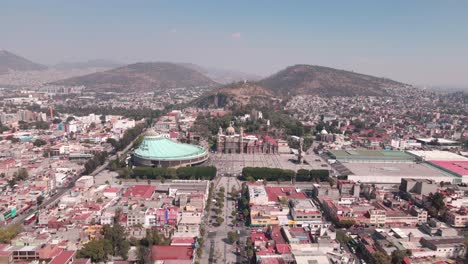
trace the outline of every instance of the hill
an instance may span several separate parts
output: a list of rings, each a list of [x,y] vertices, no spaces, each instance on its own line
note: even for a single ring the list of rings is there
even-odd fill
[[[248,105],[255,105],[259,108],[270,105],[275,100],[272,92],[258,85],[254,82],[236,82],[208,92],[193,101],[192,104],[199,107],[224,107],[231,108],[240,107]]]
[[[17,55],[5,50],[0,50],[0,74],[5,74],[11,71],[28,71],[43,70],[47,69],[47,67],[33,62]]]
[[[88,91],[113,92],[127,93],[136,92],[149,92],[167,88],[211,86],[218,84],[206,76],[194,70],[177,64],[165,62],[152,62],[150,63],[137,63],[128,65],[118,68],[63,80],[51,83],[57,85],[84,85]]]
[[[282,70],[277,73],[258,82],[258,85],[262,86],[270,90],[274,93],[281,96],[308,95],[335,96],[355,96],[359,95],[370,96],[381,96],[392,95],[396,90],[408,87],[408,85],[387,79],[356,73],[349,71],[335,69],[326,67],[309,65],[295,65]]]
[[[180,65],[196,70],[210,78],[216,82],[222,84],[227,84],[235,82],[247,80],[250,81],[256,81],[261,79],[261,77],[254,74],[251,74],[238,71],[211,67],[206,67],[195,64],[189,63],[180,63]]]
[[[75,69],[99,68],[108,68],[108,69],[120,67],[124,65],[124,63],[117,62],[117,61],[101,59],[96,59],[94,60],[85,61],[71,62],[63,62],[50,66],[56,69],[66,70]]]

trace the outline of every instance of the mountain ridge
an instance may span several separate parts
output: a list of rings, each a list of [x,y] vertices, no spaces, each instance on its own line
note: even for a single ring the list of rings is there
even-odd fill
[[[0,49],[0,74],[5,74],[11,71],[27,71],[44,70],[48,68],[43,65],[33,62],[25,58],[15,54],[9,51]]]
[[[272,90],[275,94],[283,96],[292,95],[310,95],[333,96],[354,96],[358,95],[375,96],[387,96],[391,95],[390,90],[394,88],[401,88],[409,86],[403,83],[384,78],[377,77],[345,70],[336,69],[328,67],[314,65],[298,64],[286,68],[270,76],[259,81],[258,84]]]
[[[204,87],[217,85],[218,84],[206,76],[194,70],[175,63],[165,62],[138,62],[113,69],[58,81],[50,83],[56,85],[84,85],[88,91],[111,92],[127,93],[132,92],[149,92],[166,88],[193,87],[204,86]]]

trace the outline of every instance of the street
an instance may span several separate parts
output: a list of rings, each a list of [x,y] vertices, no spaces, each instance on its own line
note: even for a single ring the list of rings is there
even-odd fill
[[[232,245],[228,243],[228,232],[233,231],[241,230],[241,235],[246,234],[245,227],[236,227],[232,225],[232,219],[231,212],[236,209],[234,200],[230,199],[228,194],[233,187],[239,191],[241,187],[241,182],[235,177],[219,176],[214,180],[215,182],[214,193],[216,194],[222,186],[225,190],[224,207],[221,215],[216,215],[211,209],[205,221],[205,226],[207,226],[208,239],[204,245],[203,250],[204,253],[200,261],[202,263],[239,263],[238,257],[236,251],[236,244]],[[221,217],[225,219],[221,225],[217,226],[215,220],[217,217]],[[212,209],[215,207],[213,202]]]

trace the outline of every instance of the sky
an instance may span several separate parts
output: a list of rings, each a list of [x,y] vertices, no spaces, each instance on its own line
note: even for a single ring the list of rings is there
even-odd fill
[[[126,63],[156,61],[189,62],[207,66],[236,70],[266,76],[293,64],[309,64],[326,66],[389,78],[417,85],[468,86],[468,1],[456,0],[378,0],[328,1],[298,0],[292,1],[260,0],[256,1],[150,0],[146,1],[136,0],[129,1],[112,0],[104,1],[82,0],[50,1],[0,0],[0,49],[5,49],[39,63],[50,65],[66,61],[83,61],[95,59],[110,59]]]

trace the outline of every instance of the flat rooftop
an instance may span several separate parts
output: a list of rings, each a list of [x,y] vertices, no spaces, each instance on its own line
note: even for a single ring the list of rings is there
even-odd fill
[[[364,150],[330,150],[329,152],[331,156],[339,161],[345,162],[348,161],[372,161],[376,162],[380,161],[384,162],[386,161],[405,162],[409,162],[414,160],[415,158],[407,153],[403,151],[386,151]]]
[[[432,179],[438,181],[445,181],[455,177],[451,174],[438,169],[428,164],[422,163],[361,163],[355,162],[353,163],[347,163],[341,164],[345,167],[352,173],[347,176],[353,176],[367,178],[366,181],[371,180],[375,182],[386,182],[391,178],[395,178],[395,181],[389,181],[392,182],[399,182],[403,178],[423,178]]]
[[[432,150],[434,151],[425,151],[415,150],[413,151],[406,151],[410,154],[419,158],[423,158],[428,161],[432,160],[445,161],[468,161],[468,158],[462,156],[448,151]]]
[[[439,161],[430,161],[430,163],[442,169],[453,173],[458,175],[462,177],[468,177],[468,160],[464,161],[441,161],[437,160]]]

